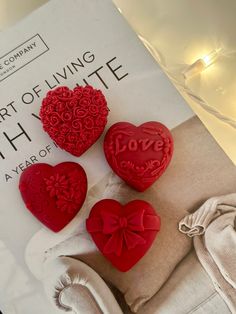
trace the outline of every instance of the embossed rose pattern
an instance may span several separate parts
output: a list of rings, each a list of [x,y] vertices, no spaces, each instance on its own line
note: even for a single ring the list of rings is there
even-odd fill
[[[106,99],[101,91],[95,89],[91,86],[79,86],[71,90],[67,87],[60,87],[48,92],[41,105],[40,116],[44,129],[57,144],[61,148],[66,150],[75,156],[79,156],[85,152],[100,136],[104,129],[107,122],[108,110]]]

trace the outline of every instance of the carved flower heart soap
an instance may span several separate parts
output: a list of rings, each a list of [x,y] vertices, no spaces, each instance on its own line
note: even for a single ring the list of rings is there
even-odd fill
[[[89,217],[86,222],[86,226],[87,230],[91,235],[96,245],[103,255],[120,271],[125,272],[132,268],[146,253],[151,246],[156,236],[160,229],[161,223],[161,219],[152,206],[148,202],[141,200],[134,200],[125,205],[121,205],[118,201],[110,199],[104,199],[95,204],[91,210]]]
[[[107,132],[104,141],[104,152],[107,160],[113,171],[132,187],[141,192],[151,186],[165,171],[171,160],[173,152],[173,139],[171,134],[167,127],[158,122],[147,122],[137,127],[131,123],[123,122],[119,122],[110,127],[110,128]]]
[[[59,87],[54,90],[48,92],[46,97],[43,100],[40,112],[40,116],[44,129],[59,147],[76,156],[82,155],[89,147],[95,143],[102,133],[107,122],[108,110],[106,99],[101,91],[95,89],[91,86],[79,86],[71,90],[67,87]]]
[[[44,163],[35,164],[25,169],[20,178],[19,187],[22,197],[28,210],[40,221],[52,231],[57,232],[64,228],[75,216],[83,205],[87,191],[87,179],[85,171],[78,163],[70,162],[64,162],[53,167]]]

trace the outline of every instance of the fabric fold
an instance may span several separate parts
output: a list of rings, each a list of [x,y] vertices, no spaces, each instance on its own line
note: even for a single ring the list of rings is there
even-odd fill
[[[195,212],[184,217],[179,224],[179,231],[190,237],[194,237],[193,240],[194,247],[199,260],[211,279],[215,287],[215,288],[225,301],[232,313],[236,313],[236,193],[223,196],[215,197],[208,200]]]
[[[204,203],[198,210],[182,219],[179,224],[179,230],[183,233],[187,234],[190,238],[191,237],[204,234],[207,227],[212,220],[219,216],[219,211],[217,206],[220,204],[220,198],[214,197],[216,198],[211,198]]]

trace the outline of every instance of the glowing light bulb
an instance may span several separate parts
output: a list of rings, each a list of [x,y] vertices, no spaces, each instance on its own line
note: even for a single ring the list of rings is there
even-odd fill
[[[211,59],[209,55],[207,55],[202,58],[205,63],[207,66],[211,64]]]
[[[197,60],[191,65],[184,70],[183,75],[185,79],[188,79],[200,73],[210,66],[217,60],[222,49],[220,48],[219,48],[212,51],[208,54]]]

